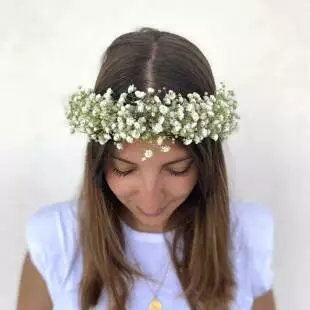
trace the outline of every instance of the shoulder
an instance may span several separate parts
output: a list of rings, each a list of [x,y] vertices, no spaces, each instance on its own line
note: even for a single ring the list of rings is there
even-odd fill
[[[241,259],[242,263],[242,272],[247,269],[247,274],[253,296],[256,297],[263,295],[271,289],[273,281],[273,271],[272,267],[273,263],[274,237],[274,219],[271,210],[264,205],[252,202],[233,202],[231,205],[232,223],[235,249],[237,250],[237,259]]]
[[[63,202],[59,202],[43,206],[42,206],[30,215],[29,219],[29,223],[31,223],[37,226],[53,225],[55,220],[65,219],[68,221],[73,220],[73,219],[76,215],[76,210],[77,206],[75,201],[65,201]]]
[[[34,241],[39,238],[48,244],[52,244],[55,239],[62,235],[67,235],[72,234],[73,231],[76,231],[76,222],[77,218],[76,205],[73,201],[63,202],[56,203],[49,205],[44,206],[40,208],[32,214],[30,216],[27,223],[26,230],[27,235],[29,241]]]
[[[65,279],[69,267],[73,260],[76,253],[78,243],[77,214],[77,205],[75,201],[69,201],[67,202],[61,202],[41,207],[30,216],[26,225],[26,239],[27,249],[33,263],[41,274],[43,278],[46,282],[50,290],[60,285]]]
[[[235,229],[243,236],[244,240],[246,246],[251,247],[266,249],[266,247],[270,247],[273,245],[271,243],[273,238],[274,230],[274,220],[273,215],[270,209],[266,206],[260,203],[252,202],[233,201],[231,204],[231,209],[232,223]]]

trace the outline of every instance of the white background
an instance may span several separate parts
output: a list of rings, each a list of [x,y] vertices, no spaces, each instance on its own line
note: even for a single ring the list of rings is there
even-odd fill
[[[85,142],[82,138],[72,137],[66,127],[63,111],[67,96],[78,85],[93,87],[99,67],[101,54],[116,36],[143,26],[151,26],[178,33],[188,38],[200,47],[210,61],[217,82],[222,81],[235,90],[240,103],[241,128],[225,147],[234,194],[239,198],[261,202],[267,205],[274,213],[276,225],[275,270],[275,290],[279,310],[309,310],[310,272],[310,184],[309,180],[310,168],[310,103],[309,98],[310,76],[310,4],[308,0],[289,1],[285,0],[185,1],[97,1],[45,0],[9,1],[0,0],[0,137],[1,141],[0,164],[1,221],[0,230],[1,255],[0,274],[0,309],[14,309],[21,264],[25,249],[25,226],[28,216],[42,205],[72,197],[77,192],[82,172]]]

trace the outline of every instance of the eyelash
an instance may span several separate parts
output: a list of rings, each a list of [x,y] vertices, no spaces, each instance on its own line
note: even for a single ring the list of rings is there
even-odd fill
[[[190,168],[192,164],[190,164],[185,170],[178,172],[171,170],[169,170],[169,173],[174,176],[182,176],[186,175],[189,171]],[[124,177],[130,174],[134,170],[129,170],[125,172],[119,170],[115,168],[113,168],[112,172],[116,175],[120,177]]]

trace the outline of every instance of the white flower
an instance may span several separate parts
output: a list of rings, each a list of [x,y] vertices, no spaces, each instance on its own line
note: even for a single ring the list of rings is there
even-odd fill
[[[128,89],[128,93],[131,93],[136,89],[134,85],[133,84],[129,86]]]
[[[194,138],[195,144],[197,144],[201,141],[200,137],[197,136]]]
[[[99,138],[98,142],[102,145],[104,145],[106,142],[104,139],[100,138]]]
[[[189,103],[186,108],[186,111],[191,112],[193,110],[194,106],[192,103]]]
[[[152,111],[152,112],[156,113],[158,111],[158,107],[156,105],[152,105],[151,109]]]
[[[171,103],[171,101],[169,97],[165,97],[163,100],[166,105],[170,105]]]
[[[82,111],[83,113],[87,113],[89,109],[86,105],[82,107]]]
[[[149,158],[153,156],[153,151],[151,149],[147,149],[146,151],[145,149],[144,156],[147,158]]]
[[[166,119],[162,116],[161,115],[158,119],[158,123],[161,124],[163,124],[165,120]]]
[[[135,91],[135,96],[141,99],[143,99],[145,97],[146,93],[142,91]]]
[[[192,143],[192,140],[190,139],[187,139],[183,140],[183,143],[186,145],[188,145]]]
[[[116,148],[120,150],[123,149],[123,145],[121,143],[117,143],[116,146]]]
[[[135,121],[134,120],[133,118],[129,118],[126,120],[126,124],[129,126],[133,125]]]
[[[122,139],[126,139],[126,133],[124,132],[120,132],[119,135],[121,138]]]
[[[168,107],[162,104],[159,106],[159,109],[160,113],[164,115],[167,114],[168,110],[169,111]]]
[[[119,141],[120,139],[120,135],[116,133],[116,135],[115,133],[113,137],[114,141]]]
[[[201,113],[200,115],[200,119],[203,120],[205,120],[207,118],[207,114],[205,113]]]
[[[210,95],[209,97],[211,101],[212,102],[216,102],[216,99],[214,95]]]
[[[174,123],[174,131],[177,132],[181,129],[182,126],[181,126],[180,122],[176,121]]]
[[[126,140],[128,143],[132,143],[133,142],[133,138],[130,136],[128,136],[127,135]]]
[[[97,94],[91,89],[84,90],[81,86],[70,98],[66,114],[69,124],[71,133],[79,132],[87,134],[88,138],[103,144],[112,138],[117,148],[122,148],[124,142],[130,143],[137,139],[147,140],[155,134],[165,133],[156,140],[162,151],[167,151],[171,148],[163,143],[165,135],[169,135],[172,141],[181,137],[185,146],[193,142],[197,143],[209,136],[212,140],[225,139],[238,127],[239,116],[236,112],[237,102],[234,97],[234,93],[225,89],[225,86],[221,84],[221,88],[217,89],[214,95],[208,96],[207,91],[202,98],[196,91],[183,97],[181,94],[176,94],[173,90],[169,90],[162,101],[156,94],[156,90],[147,87],[147,93],[139,90],[133,84],[128,87],[128,93],[124,92],[117,98],[112,98],[113,90],[109,87],[103,95]],[[126,101],[127,95],[134,92],[137,98],[134,102]],[[149,158],[153,151],[149,150],[142,160]],[[157,93],[163,93],[159,89]]]
[[[100,101],[99,105],[101,109],[104,109],[105,108],[107,103],[105,102],[107,101]]]
[[[184,102],[184,98],[180,95],[179,94],[178,99],[179,103],[183,103]]]
[[[162,138],[164,137],[159,136],[157,139],[157,143],[158,145],[162,145],[164,139]]]
[[[210,131],[204,128],[201,130],[201,133],[203,137],[207,137],[209,135]]]
[[[131,136],[135,139],[139,139],[140,137],[140,133],[136,130],[132,130],[131,132]]]
[[[172,90],[169,90],[168,92],[168,96],[170,100],[174,100],[176,97],[175,91],[174,93]]]
[[[177,112],[177,118],[178,116],[179,120],[183,120],[184,116],[184,112],[180,110]]]
[[[104,95],[102,96],[106,99],[110,99],[111,97],[111,95],[113,92],[111,88],[108,88]]]
[[[156,135],[157,134],[163,131],[163,128],[161,124],[158,123],[154,125],[153,127],[153,131]]]
[[[141,127],[140,123],[138,122],[136,122],[133,124],[135,129],[140,129]]]
[[[144,117],[140,117],[138,120],[139,123],[142,124],[146,122],[146,118]]]
[[[167,145],[163,145],[165,146],[161,146],[161,150],[162,152],[166,152],[170,151],[171,147]]]
[[[193,97],[196,101],[200,101],[201,99],[200,95],[196,92],[193,92]]]
[[[161,101],[159,97],[158,96],[154,96],[154,101],[159,104],[160,102],[161,104]]]
[[[118,124],[118,128],[119,130],[123,130],[124,128],[124,123],[123,122],[119,122]]]
[[[214,140],[217,141],[219,137],[218,136],[217,134],[213,134],[209,137],[212,137],[210,138]]]
[[[192,118],[195,122],[199,120],[199,116],[197,112],[193,111],[191,115]]]
[[[118,103],[123,104],[125,102],[125,98],[124,97],[120,97],[118,100]]]
[[[140,114],[141,113],[144,111],[144,103],[142,101],[138,101],[137,106],[137,110]]]

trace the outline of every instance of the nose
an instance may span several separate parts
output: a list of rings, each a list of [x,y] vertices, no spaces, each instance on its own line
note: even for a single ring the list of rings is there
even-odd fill
[[[163,183],[158,180],[154,178],[146,178],[142,180],[139,193],[140,195],[139,204],[139,208],[140,208],[145,212],[150,214],[155,213],[160,209],[164,207],[163,203],[164,198],[163,189]]]

